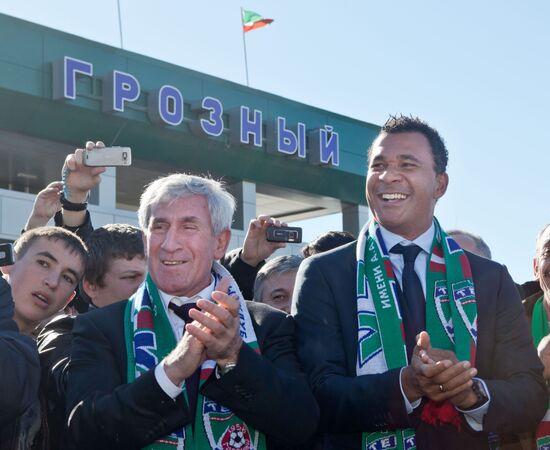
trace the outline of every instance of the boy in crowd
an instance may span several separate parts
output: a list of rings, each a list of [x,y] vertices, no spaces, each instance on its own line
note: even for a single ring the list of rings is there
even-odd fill
[[[57,227],[40,227],[24,233],[16,242],[14,246],[15,262],[12,266],[4,266],[3,270],[11,286],[15,309],[14,318],[23,334],[31,335],[37,326],[63,309],[73,296],[76,287],[83,273],[86,259],[86,248],[83,242],[74,234],[64,229]]]
[[[83,273],[86,256],[86,248],[83,242],[73,233],[58,227],[39,227],[24,233],[14,244],[15,264],[1,268],[11,288],[14,308],[14,319],[22,334],[32,336],[37,326],[63,309],[74,295],[74,291]],[[47,430],[44,419],[45,415],[40,406],[40,400],[36,390],[32,390],[33,397],[28,408],[7,426],[3,427],[0,436],[0,448],[29,448],[30,442],[41,442],[38,446],[47,446]],[[36,375],[32,371],[23,378],[36,379]],[[22,394],[24,398],[28,397],[29,391]]]
[[[94,230],[86,241],[88,249],[88,258],[82,283],[82,290],[89,299],[91,304],[99,308],[128,298],[134,293],[145,278],[146,264],[143,245],[143,235],[139,228],[126,224],[109,224]]]

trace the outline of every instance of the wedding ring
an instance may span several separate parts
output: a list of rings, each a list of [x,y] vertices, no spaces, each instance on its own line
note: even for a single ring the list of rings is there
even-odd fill
[[[443,384],[442,386],[440,383],[439,388],[440,392],[444,392]]]

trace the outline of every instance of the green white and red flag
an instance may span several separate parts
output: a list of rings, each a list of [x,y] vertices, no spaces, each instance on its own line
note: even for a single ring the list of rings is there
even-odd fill
[[[252,30],[261,28],[266,26],[272,23],[274,19],[268,19],[264,18],[255,12],[248,10],[242,9],[242,16],[243,28],[244,32],[248,32]]]

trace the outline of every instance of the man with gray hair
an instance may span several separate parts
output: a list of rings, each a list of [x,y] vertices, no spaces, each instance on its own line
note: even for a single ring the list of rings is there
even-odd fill
[[[258,302],[265,303],[275,308],[283,311],[289,314],[290,310],[296,275],[298,269],[303,258],[297,255],[283,255],[275,258],[269,261],[261,268],[256,277],[254,288],[254,300]]]
[[[143,232],[149,275],[131,299],[79,316],[74,329],[74,341],[69,368],[68,405],[68,424],[74,448],[137,448],[222,449],[272,450],[304,442],[316,431],[318,408],[297,363],[293,346],[294,325],[291,317],[258,303],[245,302],[238,287],[230,275],[217,261],[224,255],[231,236],[230,226],[235,205],[233,197],[216,181],[186,174],[173,174],[150,183],[142,195],[138,215]]]
[[[464,230],[456,229],[451,230],[447,230],[447,234],[453,238],[459,245],[463,250],[469,251],[469,252],[487,259],[492,259],[491,251],[489,247],[486,243],[480,236]]]

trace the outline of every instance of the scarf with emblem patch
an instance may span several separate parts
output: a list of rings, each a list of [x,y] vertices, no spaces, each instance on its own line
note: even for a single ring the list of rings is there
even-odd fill
[[[199,389],[212,373],[216,365],[215,361],[207,360],[201,365],[198,397],[194,428],[189,424],[184,428],[177,430],[147,446],[148,450],[176,449],[181,450],[266,450],[265,436],[245,423],[226,407],[201,395]],[[165,309],[155,284],[148,274],[145,281],[130,299],[125,310],[125,334],[128,364],[127,382],[132,382],[147,371],[152,370],[170,353],[177,343]],[[259,353],[260,352],[248,310],[238,286],[227,270],[215,261],[212,271],[216,286],[222,278],[226,277],[231,280],[228,294],[238,296],[239,302],[240,334],[244,343]],[[187,401],[187,392],[184,384],[183,393]]]
[[[398,286],[379,224],[373,219],[361,231],[356,250],[357,276],[358,357],[356,371],[357,375],[377,374],[408,365],[403,325],[398,300]],[[474,286],[468,259],[458,244],[441,229],[438,221],[434,218],[435,231],[426,271],[426,330],[430,336],[432,346],[454,352],[460,361],[469,361],[474,367],[477,338],[477,310]],[[389,448],[411,450],[416,448],[415,429],[398,429],[390,431],[367,432],[362,434],[362,450]],[[430,401],[423,406],[422,419],[430,424],[452,423],[459,425],[460,418],[449,401],[438,403]]]
[[[549,334],[548,320],[544,308],[544,296],[541,296],[534,305],[531,324],[532,330],[533,342],[536,349],[542,339]],[[549,401],[547,410],[536,431],[536,446],[538,450],[547,449],[550,445],[550,399]]]

